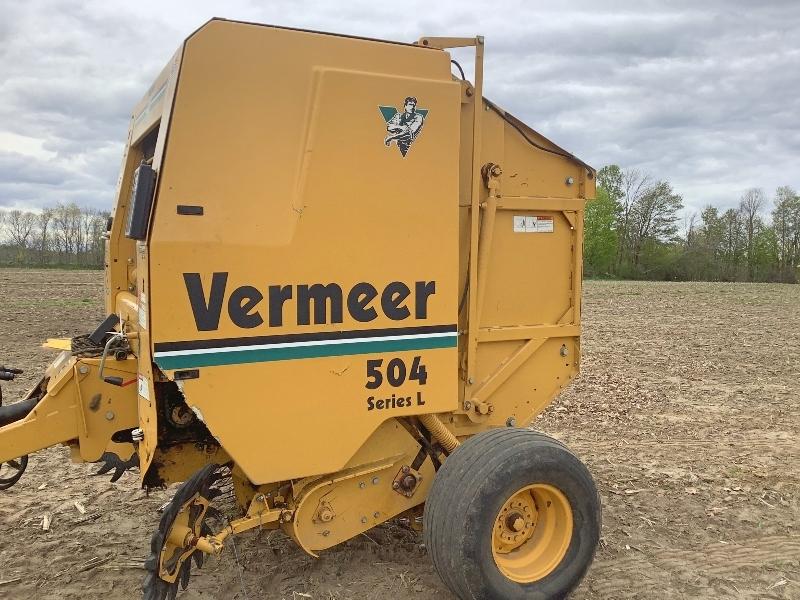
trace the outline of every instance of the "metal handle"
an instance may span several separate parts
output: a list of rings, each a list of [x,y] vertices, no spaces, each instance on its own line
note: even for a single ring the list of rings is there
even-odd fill
[[[107,378],[103,374],[106,360],[110,349],[114,342],[118,340],[123,339],[126,337],[124,332],[117,332],[110,336],[104,347],[104,348],[99,367],[99,378],[106,383],[111,383],[114,385],[122,385],[107,380],[109,379],[115,379],[111,377]]]

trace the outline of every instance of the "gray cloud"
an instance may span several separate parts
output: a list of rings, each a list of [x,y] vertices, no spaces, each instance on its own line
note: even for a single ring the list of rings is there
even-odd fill
[[[511,0],[490,5],[479,2],[407,2],[400,5],[353,0],[345,3],[239,0],[221,4],[208,0],[174,3],[145,0],[135,4],[38,0],[7,5],[0,26],[0,206],[43,206],[63,199],[108,208],[112,200],[130,112],[182,39],[210,17],[217,16],[389,39],[412,40],[422,35],[486,35],[487,43],[485,94],[547,136],[597,167],[611,163],[647,170],[671,181],[692,212],[711,202],[724,207],[735,205],[744,189],[757,185],[770,192],[784,183],[800,189],[800,173],[796,165],[800,148],[800,4],[792,0],[672,1],[577,0],[566,8],[549,3]],[[461,51],[454,53],[471,73],[469,53]]]

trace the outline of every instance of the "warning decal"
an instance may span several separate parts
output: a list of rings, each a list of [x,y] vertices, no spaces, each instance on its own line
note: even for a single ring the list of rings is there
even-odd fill
[[[138,378],[138,395],[145,399],[145,400],[149,400],[149,382],[147,378],[143,375],[139,374],[137,380]]]
[[[552,233],[554,230],[554,220],[552,216],[513,216],[513,228],[514,232],[534,233]]]
[[[147,297],[145,292],[141,292],[138,302],[138,323],[142,329],[147,329]]]

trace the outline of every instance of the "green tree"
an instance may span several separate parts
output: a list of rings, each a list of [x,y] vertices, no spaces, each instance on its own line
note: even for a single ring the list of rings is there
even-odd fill
[[[750,188],[742,195],[739,207],[739,211],[743,220],[747,243],[747,253],[748,281],[754,281],[755,273],[755,249],[754,245],[756,236],[763,226],[763,222],[761,218],[760,213],[766,202],[765,196],[763,190],[759,188]]]
[[[778,257],[779,253],[778,240],[774,228],[763,226],[758,228],[754,236],[752,246],[752,275],[751,280],[756,281],[777,281],[780,277],[780,271],[778,267]]]
[[[720,279],[720,266],[722,259],[722,252],[725,229],[724,221],[720,216],[717,208],[712,206],[706,206],[700,214],[701,221],[698,232],[698,240],[696,257],[698,262],[695,279],[716,281]]]
[[[598,187],[603,188],[608,195],[611,201],[618,205],[622,198],[624,193],[624,176],[622,171],[618,165],[613,164],[605,166],[598,171],[597,176]]]
[[[740,278],[740,274],[746,249],[746,237],[744,223],[740,214],[736,209],[728,209],[721,217],[723,228],[722,251],[722,270],[721,279],[729,281],[736,281]]]
[[[647,189],[636,201],[631,210],[630,225],[630,240],[634,267],[638,270],[640,265],[642,250],[646,242],[667,242],[674,241],[677,230],[678,212],[683,206],[682,197],[674,192],[668,182],[660,181]]]
[[[775,232],[778,251],[778,263],[781,281],[796,282],[800,265],[800,196],[791,187],[783,186],[777,189],[774,208],[772,212],[773,227]]]
[[[596,199],[587,203],[585,213],[584,236],[584,265],[587,276],[608,275],[612,273],[617,253],[617,236],[614,226],[617,218],[619,206],[606,189],[602,186],[597,189]]]

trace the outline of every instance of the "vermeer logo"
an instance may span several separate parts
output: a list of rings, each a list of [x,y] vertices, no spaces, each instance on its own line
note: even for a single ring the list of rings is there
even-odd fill
[[[384,143],[388,148],[394,141],[404,158],[421,131],[429,109],[417,108],[417,100],[414,96],[405,97],[402,110],[398,111],[394,106],[378,106],[387,126],[388,135],[384,138]]]
[[[428,300],[436,291],[436,281],[415,281],[412,287],[400,281],[392,281],[381,290],[367,282],[358,282],[347,291],[337,284],[267,285],[265,294],[254,286],[244,285],[228,291],[228,272],[216,272],[212,275],[210,289],[204,289],[201,273],[184,273],[183,277],[198,332],[218,330],[224,305],[232,324],[244,329],[258,328],[268,321],[268,327],[283,327],[285,313],[295,312],[297,325],[323,324],[343,323],[345,308],[354,321],[367,323],[379,317],[377,305],[385,316],[394,321],[406,320],[413,315],[415,319],[428,319]]]

